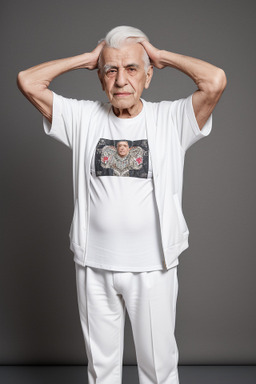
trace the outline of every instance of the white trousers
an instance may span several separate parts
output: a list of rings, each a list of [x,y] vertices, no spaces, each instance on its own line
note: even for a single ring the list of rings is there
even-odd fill
[[[76,277],[79,312],[88,361],[88,384],[122,384],[123,349],[124,329],[126,308],[130,319],[134,339],[140,384],[178,384],[178,352],[174,334],[177,296],[178,290],[177,267],[162,271],[138,272],[120,272],[80,266],[76,262]]]

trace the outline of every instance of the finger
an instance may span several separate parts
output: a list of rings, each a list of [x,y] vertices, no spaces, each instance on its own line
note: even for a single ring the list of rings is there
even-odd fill
[[[100,53],[103,48],[104,47],[106,43],[105,40],[100,41],[99,43],[94,50],[95,52]]]
[[[142,40],[140,43],[146,50],[147,44],[148,43],[150,43],[146,40]]]
[[[98,41],[98,43],[97,47],[104,47],[104,46],[106,43],[107,42],[103,39],[102,39]]]
[[[153,59],[154,59],[155,52],[155,48],[152,44],[145,40],[146,41],[141,42],[142,45],[148,55],[150,59],[154,61]]]
[[[154,48],[152,44],[150,43],[148,42],[150,41],[144,40],[140,42],[146,50],[150,50],[150,49]]]

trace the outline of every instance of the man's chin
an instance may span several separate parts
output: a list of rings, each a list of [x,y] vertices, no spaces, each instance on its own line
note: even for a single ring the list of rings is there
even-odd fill
[[[134,104],[134,100],[133,102],[127,98],[122,98],[118,99],[114,98],[112,101],[112,105],[117,108],[131,108]]]
[[[131,97],[126,97],[122,98],[118,98],[120,99],[114,98],[110,101],[114,108],[121,109],[130,109],[136,107],[136,105],[140,103],[140,101],[137,101],[135,100]]]

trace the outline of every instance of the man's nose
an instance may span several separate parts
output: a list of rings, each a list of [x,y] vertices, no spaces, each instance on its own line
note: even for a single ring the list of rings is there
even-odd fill
[[[127,82],[126,71],[123,69],[119,69],[117,72],[116,77],[116,81],[115,79],[116,86],[121,87],[122,87],[127,84]]]

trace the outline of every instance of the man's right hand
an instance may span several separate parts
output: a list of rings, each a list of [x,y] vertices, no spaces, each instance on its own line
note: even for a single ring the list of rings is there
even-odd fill
[[[91,53],[90,51],[90,62],[88,63],[86,68],[90,70],[93,70],[98,68],[98,62],[100,55],[101,52],[105,44],[105,42],[103,39],[102,43],[101,41]]]

